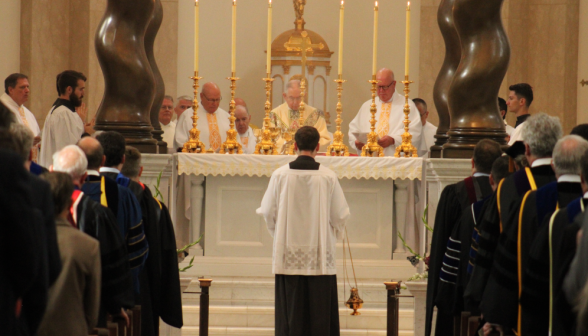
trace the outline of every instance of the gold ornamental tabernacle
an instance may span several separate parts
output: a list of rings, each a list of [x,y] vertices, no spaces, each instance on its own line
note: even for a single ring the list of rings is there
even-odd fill
[[[190,135],[189,140],[183,145],[182,152],[185,153],[206,153],[206,149],[204,143],[201,142],[199,138],[200,132],[197,127],[197,122],[198,118],[197,112],[199,107],[199,103],[197,99],[197,94],[199,85],[198,82],[202,77],[198,77],[198,71],[195,71],[192,78],[194,82],[193,86],[194,90],[194,96],[192,108],[193,108],[193,116],[191,117],[193,121],[192,128],[189,133]]]
[[[336,131],[333,135],[333,143],[327,147],[326,156],[349,156],[348,148],[343,141],[344,135],[341,131],[341,125],[342,121],[341,117],[342,111],[342,104],[341,99],[343,88],[343,83],[347,81],[342,79],[342,75],[339,75],[338,79],[334,80],[337,84],[337,92],[338,100],[336,109],[337,113],[336,126]]]
[[[270,117],[269,117],[271,106],[270,100],[271,90],[271,85],[274,80],[268,72],[266,77],[267,78],[262,79],[266,82],[266,94],[265,111],[264,126],[262,131],[261,140],[256,145],[254,154],[273,155],[279,154],[277,150],[277,146],[275,140],[275,132],[270,127]]]
[[[410,93],[409,85],[414,82],[409,80],[409,76],[405,74],[405,80],[401,82],[404,84],[405,102],[404,109],[404,113],[405,117],[403,122],[405,131],[402,135],[402,141],[401,145],[397,146],[394,156],[397,157],[401,157],[400,153],[404,153],[404,157],[418,157],[417,150],[412,143],[412,136],[409,132],[409,126],[410,122],[409,117],[410,110],[409,101],[409,91]]]
[[[236,106],[234,98],[235,94],[236,82],[240,78],[236,77],[236,72],[232,72],[231,77],[226,78],[231,81],[231,93],[230,110],[229,108],[230,116],[229,118],[230,122],[230,128],[227,132],[227,140],[221,145],[219,153],[222,154],[228,153],[229,154],[243,154],[242,148],[241,144],[237,140],[237,132],[235,129],[235,121],[236,119],[234,115],[235,108]]]
[[[370,132],[367,137],[367,142],[362,149],[361,157],[372,157],[375,153],[379,157],[384,157],[384,151],[383,147],[378,144],[378,136],[375,130],[376,121],[375,116],[377,109],[375,102],[378,81],[374,74],[369,82],[372,86],[371,90],[372,94],[372,102],[370,106],[371,119],[370,120]]]

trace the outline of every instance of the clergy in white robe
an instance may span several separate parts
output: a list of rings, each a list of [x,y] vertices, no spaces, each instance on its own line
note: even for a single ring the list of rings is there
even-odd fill
[[[238,140],[242,147],[244,154],[252,154],[254,153],[257,142],[256,138],[253,131],[249,125],[250,124],[251,116],[248,111],[246,105],[237,105],[234,112],[236,120],[235,121],[235,127],[238,133]]]
[[[53,154],[59,151],[66,146],[76,144],[87,130],[85,122],[87,111],[82,105],[82,101],[84,94],[86,77],[81,73],[71,70],[67,70],[58,75],[57,80],[57,85],[60,96],[54,103],[45,120],[42,137],[43,141],[40,154],[39,164],[47,168],[53,164]],[[75,110],[80,107],[79,111]]]
[[[377,110],[375,116],[377,121],[375,130],[379,138],[378,142],[384,149],[384,156],[393,156],[395,152],[395,148],[403,142],[401,136],[404,132],[404,111],[405,97],[399,94],[395,91],[396,83],[394,79],[394,74],[390,69],[383,68],[377,72],[376,78],[379,82],[377,85],[377,95],[375,102]],[[357,138],[356,135],[363,137],[370,132],[370,121],[371,117],[370,108],[372,102],[371,99],[363,104],[356,116],[349,125],[349,133],[348,133],[350,148],[356,149],[359,154],[364,144],[365,139]],[[420,147],[420,142],[422,125],[418,110],[413,102],[409,100],[410,113],[409,114],[409,131],[412,136],[412,143],[418,151]]]
[[[532,87],[526,83],[520,83],[509,86],[509,94],[506,101],[509,112],[515,113],[517,119],[516,122],[514,132],[510,136],[509,145],[513,144],[517,141],[525,141],[522,138],[522,133],[524,128],[524,124],[528,117],[530,117],[529,108],[534,98]]]
[[[286,142],[283,135],[290,131],[295,131],[301,127],[299,124],[300,114],[299,109],[301,102],[300,80],[290,80],[286,87],[286,91],[283,95],[285,102],[274,109],[270,113],[270,127],[280,127],[281,133],[276,142],[278,148],[278,152],[282,151],[283,147]],[[320,135],[320,146],[326,146],[331,142],[332,138],[328,131],[326,122],[323,116],[321,116],[317,109],[306,104],[303,116],[304,121],[302,126],[312,126],[316,128]]]
[[[426,156],[434,144],[435,140],[434,136],[437,131],[437,126],[431,124],[428,120],[429,113],[427,104],[423,99],[419,98],[415,98],[413,101],[419,112],[422,126],[421,136],[420,143],[420,148],[418,148],[418,156]]]
[[[345,224],[350,215],[348,206],[336,173],[313,160],[319,148],[319,133],[313,126],[304,126],[297,131],[295,137],[298,156],[296,160],[274,171],[257,213],[264,217],[270,234],[274,238],[272,268],[276,283],[275,335],[339,335],[339,321],[337,297],[336,268],[336,242],[344,236]]]
[[[227,132],[230,128],[229,113],[219,107],[221,99],[220,88],[214,83],[210,82],[203,85],[202,91],[200,94],[200,102],[197,114],[199,116],[197,127],[200,132],[200,141],[203,142],[207,149],[211,148],[217,153],[221,146],[226,140]],[[181,148],[189,139],[189,133],[192,128],[192,117],[194,112],[191,107],[182,113],[177,122],[174,138],[174,149]]]
[[[512,126],[508,125],[507,121],[505,120],[508,108],[508,106],[506,102],[503,98],[499,97],[498,98],[498,104],[501,116],[502,116],[504,122],[505,128],[505,130],[509,137],[507,139],[511,140],[510,139],[510,137],[514,131],[514,129]]]
[[[162,105],[159,112],[159,121],[161,129],[163,132],[162,137],[163,141],[167,143],[167,147],[173,149],[173,144],[175,132],[176,124],[172,119],[174,109],[173,102],[173,97],[166,95],[163,100]]]

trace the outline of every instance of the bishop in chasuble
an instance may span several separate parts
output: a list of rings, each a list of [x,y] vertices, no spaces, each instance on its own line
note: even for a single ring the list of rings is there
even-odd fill
[[[298,124],[300,119],[299,109],[301,102],[301,97],[300,80],[290,80],[286,87],[286,91],[283,95],[285,102],[270,112],[270,127],[280,127],[281,134],[276,142],[278,148],[278,152],[281,152],[286,141],[283,136],[287,131],[294,131],[298,129],[302,126],[313,126],[317,129],[320,135],[320,146],[328,145],[331,141],[331,136],[328,131],[325,119],[321,116],[316,108],[308,105],[305,106],[303,125]]]
[[[396,82],[394,79],[394,73],[389,69],[383,68],[377,72],[376,79],[379,81],[377,85],[377,96],[375,100],[377,110],[375,117],[377,121],[376,126],[376,132],[379,138],[378,142],[384,149],[384,156],[394,156],[396,146],[402,143],[401,135],[404,133],[404,111],[405,97],[396,92]],[[371,112],[370,114],[371,99],[363,104],[356,116],[349,125],[349,143],[352,148],[356,148],[359,153],[365,144],[363,139],[356,137],[359,135],[363,135],[370,132],[370,126]],[[420,142],[422,125],[419,112],[412,100],[409,100],[410,111],[409,118],[410,122],[409,127],[409,131],[412,136],[412,143],[418,150],[420,147]]]
[[[221,146],[226,140],[226,132],[230,129],[229,113],[219,107],[220,102],[222,99],[220,89],[215,83],[210,82],[203,85],[200,95],[200,102],[197,114],[199,118],[197,127],[200,132],[200,141],[202,141],[207,149],[211,148],[217,153]],[[184,143],[188,141],[190,136],[189,133],[192,128],[193,121],[192,118],[194,111],[190,108],[183,112],[178,119],[174,139],[174,150],[183,147]]]

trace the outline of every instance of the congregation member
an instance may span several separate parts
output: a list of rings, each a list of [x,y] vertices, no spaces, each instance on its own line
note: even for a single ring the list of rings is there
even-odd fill
[[[430,148],[434,145],[435,141],[434,135],[437,133],[437,127],[430,123],[428,120],[429,113],[427,104],[422,98],[416,98],[412,99],[419,112],[422,125],[421,139],[420,142],[419,156],[423,156],[427,155],[430,150]]]
[[[561,139],[554,151],[553,163],[558,179],[556,193],[558,200],[557,208],[552,215],[545,215],[543,222],[537,229],[537,233],[528,251],[527,264],[523,269],[522,290],[520,301],[522,311],[521,326],[523,334],[544,335],[572,335],[575,323],[572,305],[566,300],[562,290],[563,286],[563,277],[567,272],[576,248],[576,235],[579,229],[579,225],[574,225],[574,220],[578,214],[582,213],[585,201],[582,196],[588,191],[588,185],[585,179],[588,175],[588,142],[574,134]],[[571,179],[581,182],[581,189],[578,193],[579,197],[574,199],[565,206],[561,200],[564,192],[563,187],[572,185]],[[565,138],[568,143],[568,149],[559,150],[558,146],[562,146]],[[542,189],[549,189],[549,184],[537,191],[537,199]],[[524,217],[520,225],[527,225],[528,221]],[[569,148],[574,141],[577,143],[576,148]],[[524,256],[528,249],[521,249]],[[527,213],[527,205],[521,210]],[[566,169],[568,174],[564,175],[562,169]],[[521,238],[528,236],[522,232]],[[560,151],[565,153],[558,158]]]
[[[124,163],[120,173],[137,185],[141,186],[143,194],[149,197],[141,197],[152,204],[147,208],[153,211],[148,219],[149,224],[145,225],[146,235],[150,249],[145,269],[141,272],[141,306],[142,335],[157,335],[160,317],[166,324],[180,329],[183,324],[181,295],[175,235],[172,221],[167,206],[161,201],[153,197],[150,192],[140,180],[143,169],[141,162],[141,153],[134,147],[126,146]]]
[[[253,154],[257,143],[257,140],[252,129],[249,125],[251,120],[251,116],[248,111],[247,107],[244,105],[237,105],[234,112],[235,118],[235,127],[238,133],[238,139],[243,148],[243,154]]]
[[[34,115],[24,104],[28,101],[30,92],[30,84],[26,75],[19,73],[15,73],[8,76],[5,80],[5,92],[0,97],[0,102],[13,113],[13,120],[29,128],[33,132],[34,138],[33,145],[37,147],[41,140],[41,131]],[[36,148],[33,157],[34,161],[37,161],[38,152],[38,148]]]
[[[93,133],[93,127],[92,123],[87,123],[87,109],[82,102],[85,92],[86,78],[82,73],[72,70],[68,70],[57,75],[56,83],[58,98],[54,103],[47,115],[43,130],[43,142],[41,148],[39,164],[47,168],[53,163],[52,158],[53,154],[68,145],[73,145],[81,138],[84,133]]]
[[[515,129],[510,136],[509,145],[511,145],[517,141],[524,140],[522,133],[525,121],[530,117],[529,108],[534,98],[532,87],[526,83],[520,83],[509,86],[509,94],[506,101],[509,112],[515,113],[516,119]]]
[[[469,283],[476,287],[471,289],[473,298],[477,299],[481,297],[480,309],[486,321],[503,326],[503,330],[510,331],[517,328],[518,293],[516,288],[506,288],[502,285],[505,279],[497,279],[499,266],[507,246],[499,246],[507,243],[506,234],[512,226],[517,224],[519,211],[522,200],[527,191],[537,189],[557,180],[551,165],[551,158],[555,145],[562,135],[562,129],[559,119],[540,113],[529,118],[525,123],[522,134],[524,141],[526,157],[530,167],[518,171],[501,181],[496,192],[490,200],[490,209],[485,214],[480,225],[480,248],[477,255],[475,270]],[[498,297],[497,293],[503,294]]]
[[[274,240],[272,271],[275,275],[275,332],[276,336],[299,335],[340,335],[336,272],[336,245],[338,239],[343,239],[345,232],[345,224],[350,215],[348,206],[336,173],[314,160],[319,148],[320,135],[316,128],[309,126],[303,126],[295,133],[295,146],[298,156],[295,160],[273,172],[266,192],[256,213],[264,217],[269,231]]]
[[[99,241],[73,227],[67,219],[70,212],[71,198],[74,188],[71,178],[68,174],[60,172],[43,173],[42,178],[50,183],[55,216],[55,220],[61,260],[63,267],[56,281],[50,288],[47,308],[37,334],[41,336],[64,335],[88,335],[96,325],[99,311],[101,270],[100,249]]]
[[[173,99],[170,95],[166,95],[163,100],[159,113],[159,121],[161,129],[163,132],[162,137],[163,141],[167,143],[167,148],[172,150],[173,153],[173,144],[176,126],[176,122],[172,121],[173,109]]]
[[[499,110],[505,126],[505,130],[508,135],[507,140],[510,141],[510,137],[514,131],[514,128],[507,123],[506,118],[508,107],[507,103],[506,102],[503,98],[499,97],[498,98],[498,102]]]
[[[68,173],[72,180],[75,188],[71,196],[72,202],[68,219],[71,225],[99,241],[102,273],[100,296],[101,296],[98,323],[98,327],[105,328],[107,313],[114,316],[119,315],[128,320],[125,310],[134,306],[132,282],[125,241],[119,230],[116,218],[111,210],[94,201],[81,190],[87,176],[87,159],[83,151],[77,145],[68,145],[58,152],[54,153],[52,171]]]
[[[77,144],[82,150],[86,156],[88,162],[87,175],[86,180],[82,186],[82,191],[96,202],[110,209],[117,219],[117,223],[122,237],[124,237],[133,281],[133,288],[136,295],[140,293],[139,275],[144,265],[148,255],[149,247],[145,237],[142,216],[141,207],[133,192],[127,188],[120,185],[114,180],[106,176],[100,174],[99,169],[103,166],[115,166],[119,163],[113,163],[106,158],[103,149],[99,141],[92,137],[83,137]]]
[[[299,109],[302,101],[301,90],[301,84],[300,80],[290,80],[286,86],[286,90],[282,95],[285,102],[272,110],[270,113],[270,127],[277,127],[281,130],[276,142],[278,150],[281,153],[285,148],[286,141],[284,137],[286,133],[295,131],[303,126],[312,126],[316,128],[320,134],[320,138],[319,142],[320,146],[325,146],[330,143],[331,137],[328,131],[326,122],[317,109],[309,105],[305,105],[302,125],[300,125],[300,113]],[[289,142],[294,144],[294,138]]]
[[[43,173],[48,171],[47,169],[39,165],[33,161],[36,154],[37,150],[36,146],[34,146],[34,135],[30,128],[21,124],[13,123],[11,127],[11,132],[20,149],[22,149],[23,153],[23,158],[26,154],[25,168],[33,174],[37,176],[41,175]]]
[[[456,283],[456,276],[451,276],[451,272],[443,271],[441,266],[446,265],[457,268],[457,264],[453,266],[444,253],[448,247],[459,251],[461,246],[455,246],[454,242],[449,239],[454,227],[468,207],[489,195],[492,191],[489,179],[493,162],[502,155],[501,146],[496,142],[485,138],[477,144],[474,150],[472,160],[472,175],[462,181],[445,187],[441,194],[438,205],[438,210],[435,216],[435,228],[432,239],[431,248],[431,257],[429,263],[429,280],[427,286],[427,303],[425,335],[430,335],[432,326],[433,307],[437,306],[438,310],[437,314],[436,335],[446,335],[453,331],[453,316],[450,309],[446,306],[447,302],[437,302],[437,296],[441,281]]]
[[[185,95],[177,97],[177,102],[175,107],[174,108],[174,114],[172,120],[176,121],[181,116],[184,111],[192,107],[193,99],[192,97]],[[173,99],[171,99],[172,101],[173,103]]]
[[[377,121],[375,130],[378,136],[378,144],[384,148],[384,156],[393,156],[395,152],[395,148],[403,142],[401,137],[404,132],[404,111],[405,97],[396,92],[396,83],[394,75],[391,69],[383,68],[377,72],[376,77],[378,81],[377,88],[377,95],[375,102],[377,110],[375,116]],[[370,132],[370,121],[371,117],[370,108],[372,101],[371,99],[363,104],[358,113],[349,125],[349,140],[350,148],[356,148],[359,154],[361,152],[366,140],[357,137],[359,136],[363,137]],[[410,122],[409,127],[412,138],[412,143],[418,151],[420,147],[420,141],[422,129],[422,122],[420,118],[418,110],[413,102],[409,100],[410,113],[409,116]]]
[[[219,151],[221,146],[226,140],[226,132],[230,129],[229,113],[219,107],[219,105],[222,99],[220,89],[216,83],[209,82],[203,85],[200,95],[200,101],[197,113],[198,117],[198,129],[200,132],[200,141],[204,144],[207,149],[211,149],[215,152]],[[189,133],[192,128],[192,118],[194,111],[190,108],[185,111],[178,119],[174,139],[174,149],[182,148],[184,144],[189,140]]]

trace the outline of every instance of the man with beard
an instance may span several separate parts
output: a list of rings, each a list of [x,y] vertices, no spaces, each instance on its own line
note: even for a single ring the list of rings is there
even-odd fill
[[[93,123],[86,123],[87,115],[87,110],[85,106],[82,102],[84,95],[86,78],[82,73],[71,70],[68,70],[61,73],[57,76],[56,84],[59,97],[54,103],[45,120],[42,137],[43,140],[39,164],[45,167],[49,167],[53,162],[52,155],[66,146],[74,144],[81,138],[84,133],[93,133]]]

